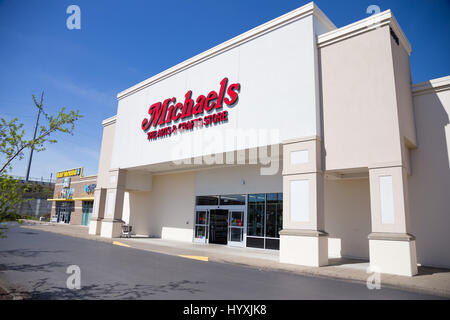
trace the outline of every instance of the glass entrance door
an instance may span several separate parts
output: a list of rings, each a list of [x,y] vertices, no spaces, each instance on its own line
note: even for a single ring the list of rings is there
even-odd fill
[[[245,247],[247,226],[246,225],[246,205],[237,205],[233,204],[229,205],[224,205],[218,204],[218,198],[215,204],[196,205],[194,213],[193,236],[193,242],[198,243],[214,243],[240,247]]]
[[[228,238],[228,245],[233,246],[244,247],[244,230],[245,230],[244,226],[245,212],[243,211],[231,210],[229,211]]]
[[[207,243],[208,238],[209,222],[208,215],[209,217],[209,210],[207,209],[198,209],[195,213],[194,237],[194,242],[201,243]]]
[[[89,222],[92,214],[93,206],[93,201],[83,201],[82,204],[82,223],[80,224],[87,226],[89,225]]]
[[[71,213],[73,210],[73,202],[67,201],[57,202],[56,208],[57,222],[62,223],[70,223]]]
[[[209,243],[222,244],[228,244],[228,227],[229,211],[225,209],[210,209],[209,212]]]

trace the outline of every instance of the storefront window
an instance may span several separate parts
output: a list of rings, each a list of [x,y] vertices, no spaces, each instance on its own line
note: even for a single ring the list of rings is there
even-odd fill
[[[279,231],[281,230],[282,212],[282,193],[273,193],[267,194],[266,211],[266,232],[265,237],[272,237],[279,238]]]
[[[260,237],[264,236],[265,210],[265,194],[250,194],[248,195],[247,230],[247,235],[250,236],[260,236]]]
[[[247,235],[247,246],[252,247],[271,249],[279,249],[279,232],[282,227],[282,208],[283,202],[282,193],[272,193],[268,194],[248,194],[248,204]]]
[[[244,212],[242,211],[232,211],[230,214],[230,218],[229,225],[232,226],[243,227],[244,219]]]
[[[221,195],[220,198],[220,205],[245,205],[245,195]]]
[[[70,223],[71,213],[74,209],[73,202],[71,201],[62,201],[56,203],[56,210],[57,222],[66,223]]]
[[[207,230],[206,226],[196,226],[195,231],[195,237],[196,239],[200,239],[204,240],[206,237],[206,230]]]
[[[196,205],[218,205],[219,203],[219,196],[197,196],[196,199]]]
[[[196,220],[196,224],[198,224],[202,225],[206,224],[206,211],[197,211]]]

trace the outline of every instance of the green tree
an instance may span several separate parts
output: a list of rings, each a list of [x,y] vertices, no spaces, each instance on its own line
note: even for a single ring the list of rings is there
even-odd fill
[[[40,126],[36,135],[36,138],[26,139],[25,134],[24,125],[16,118],[8,121],[0,117],[0,214],[0,223],[7,221],[16,221],[20,218],[17,213],[17,206],[22,200],[24,193],[28,191],[31,185],[21,186],[18,180],[8,174],[13,168],[14,161],[23,159],[25,150],[33,150],[36,152],[44,151],[47,144],[52,144],[57,142],[53,135],[58,132],[73,135],[76,121],[82,117],[77,110],[66,111],[64,106],[54,116],[45,112],[43,104],[43,92],[39,103],[33,94],[32,99],[35,106],[40,111],[44,121]],[[4,236],[5,225],[0,225],[0,237]]]

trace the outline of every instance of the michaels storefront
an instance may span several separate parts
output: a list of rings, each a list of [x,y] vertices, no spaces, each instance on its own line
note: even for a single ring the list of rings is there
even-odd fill
[[[242,247],[246,246],[267,249],[279,249],[279,232],[282,226],[282,199],[283,193],[278,193],[242,194],[230,195],[208,196],[196,196],[194,235],[194,241],[200,243],[214,243]]]
[[[417,263],[450,267],[450,256],[439,250],[450,238],[443,226],[449,225],[449,197],[442,192],[450,189],[448,163],[438,160],[449,156],[445,144],[433,142],[443,141],[439,115],[449,108],[449,78],[443,78],[411,86],[409,60],[411,47],[390,10],[338,29],[312,2],[304,6],[255,28],[177,65],[118,94],[117,115],[103,121],[103,134],[93,212],[88,232],[105,237],[120,236],[123,221],[132,225],[135,234],[171,240],[279,250],[279,262],[313,266],[327,265],[330,257],[348,257],[365,259],[385,273],[412,275],[417,274]],[[431,171],[426,161],[431,154],[439,154]]]

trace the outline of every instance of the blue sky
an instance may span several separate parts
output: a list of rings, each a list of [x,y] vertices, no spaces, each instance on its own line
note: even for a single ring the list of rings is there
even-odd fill
[[[24,123],[27,134],[32,135],[36,113],[30,94],[38,95],[45,89],[45,107],[48,112],[54,112],[63,106],[72,109],[79,109],[84,116],[77,125],[73,136],[57,135],[58,143],[50,146],[45,152],[35,153],[30,176],[49,178],[52,172],[55,178],[56,171],[83,166],[85,175],[97,173],[102,130],[101,121],[115,114],[117,107],[116,97],[117,93],[170,67],[248,30],[305,4],[310,1],[280,0],[230,0],[226,1],[204,0],[125,1],[103,0],[36,0],[32,1],[16,0],[0,0],[0,116],[9,119],[16,116]],[[378,5],[381,10],[391,9],[412,45],[411,63],[413,84],[450,74],[449,54],[450,50],[450,0],[394,1],[381,1],[319,0],[315,2],[336,25],[340,27],[367,17],[366,8],[370,5]],[[81,30],[67,30],[66,25],[66,7],[76,3],[81,9]],[[13,174],[25,176],[28,152],[23,160],[15,162]]]

